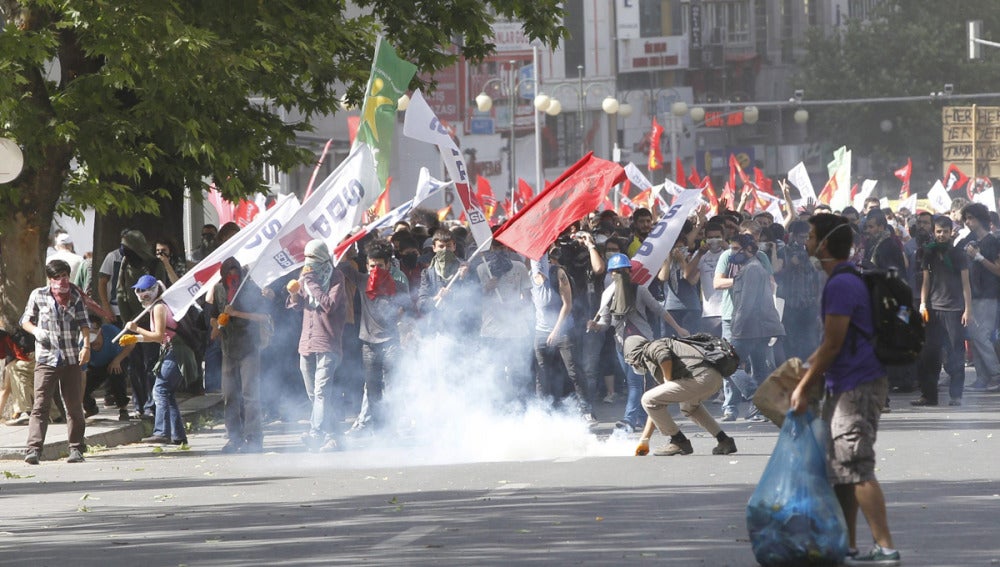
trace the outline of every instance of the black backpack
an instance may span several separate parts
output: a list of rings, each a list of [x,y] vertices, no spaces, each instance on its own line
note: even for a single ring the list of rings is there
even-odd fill
[[[925,337],[924,322],[921,315],[914,308],[911,288],[905,280],[899,277],[895,269],[871,269],[859,270],[851,265],[835,269],[833,275],[840,273],[853,273],[864,281],[869,293],[872,309],[872,321],[875,334],[869,335],[852,323],[852,328],[874,346],[876,356],[881,363],[888,366],[903,365],[916,362],[924,345]]]
[[[685,337],[676,337],[671,340],[684,343],[697,349],[702,353],[703,363],[715,369],[724,377],[731,376],[740,366],[740,358],[731,344],[726,339],[703,333],[699,333]]]

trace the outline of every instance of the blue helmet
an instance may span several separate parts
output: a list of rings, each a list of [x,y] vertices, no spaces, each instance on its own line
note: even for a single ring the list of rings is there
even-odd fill
[[[626,268],[631,269],[631,261],[624,253],[616,253],[609,258],[607,264],[607,270],[613,270]]]

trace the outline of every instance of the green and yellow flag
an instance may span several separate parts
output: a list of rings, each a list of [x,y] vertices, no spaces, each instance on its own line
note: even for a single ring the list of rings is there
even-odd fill
[[[375,159],[380,187],[385,187],[388,176],[398,99],[407,92],[409,84],[416,71],[416,66],[398,57],[392,47],[380,36],[377,42],[370,78],[365,93],[361,114],[361,120],[355,143],[369,145]]]

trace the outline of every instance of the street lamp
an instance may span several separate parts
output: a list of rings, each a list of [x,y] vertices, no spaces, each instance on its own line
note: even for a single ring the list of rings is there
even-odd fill
[[[688,103],[680,99],[681,95],[676,89],[668,87],[663,89],[650,89],[644,93],[648,98],[649,117],[656,117],[659,113],[659,105],[660,97],[667,92],[671,95],[669,99],[671,119],[667,124],[669,129],[672,165],[677,163],[677,147],[679,130],[677,120],[689,113]],[[621,102],[615,98],[609,97],[610,100],[606,99],[605,111],[612,115],[616,114],[625,118],[631,115],[632,107],[627,101],[629,96],[634,92],[643,92],[641,91],[626,91],[621,94]],[[613,108],[617,111],[608,111]]]
[[[510,110],[510,137],[508,150],[510,182],[510,197],[512,205],[516,208],[514,196],[516,180],[515,172],[516,168],[515,149],[515,136],[516,92],[520,85],[532,85],[535,93],[533,105],[536,110],[533,114],[534,122],[536,180],[537,191],[541,191],[544,186],[544,178],[541,153],[541,127],[539,113],[550,107],[551,102],[556,102],[558,111],[558,101],[550,101],[549,97],[540,92],[541,82],[538,71],[539,67],[539,49],[537,45],[533,45],[533,72],[534,78],[522,78],[520,81],[516,80],[515,61],[509,61],[508,89],[507,93]],[[483,112],[487,112],[492,108],[493,100],[485,91],[491,83],[500,83],[501,79],[497,78],[488,81],[483,85],[482,92],[476,96],[475,101],[478,109]]]
[[[580,151],[581,157],[586,153],[585,132],[585,105],[587,96],[592,89],[603,89],[607,96],[602,100],[601,107],[606,114],[613,115],[619,110],[618,101],[611,96],[610,89],[605,83],[599,82],[584,83],[583,65],[577,65],[578,79],[576,85],[569,83],[563,83],[556,85],[553,89],[554,94],[565,88],[575,89],[577,97],[579,118],[578,124],[580,139]],[[562,108],[560,101],[553,96],[539,94],[535,100],[535,108],[551,116],[556,116],[561,112]],[[539,101],[542,96],[546,97]]]

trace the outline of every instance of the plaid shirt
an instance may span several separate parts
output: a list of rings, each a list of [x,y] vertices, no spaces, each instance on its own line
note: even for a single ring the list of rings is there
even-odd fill
[[[78,364],[81,347],[81,330],[89,327],[89,321],[82,297],[75,289],[71,291],[72,299],[67,309],[59,306],[48,287],[41,287],[32,291],[20,324],[29,321],[45,332],[50,340],[35,342],[36,364],[57,367]]]

